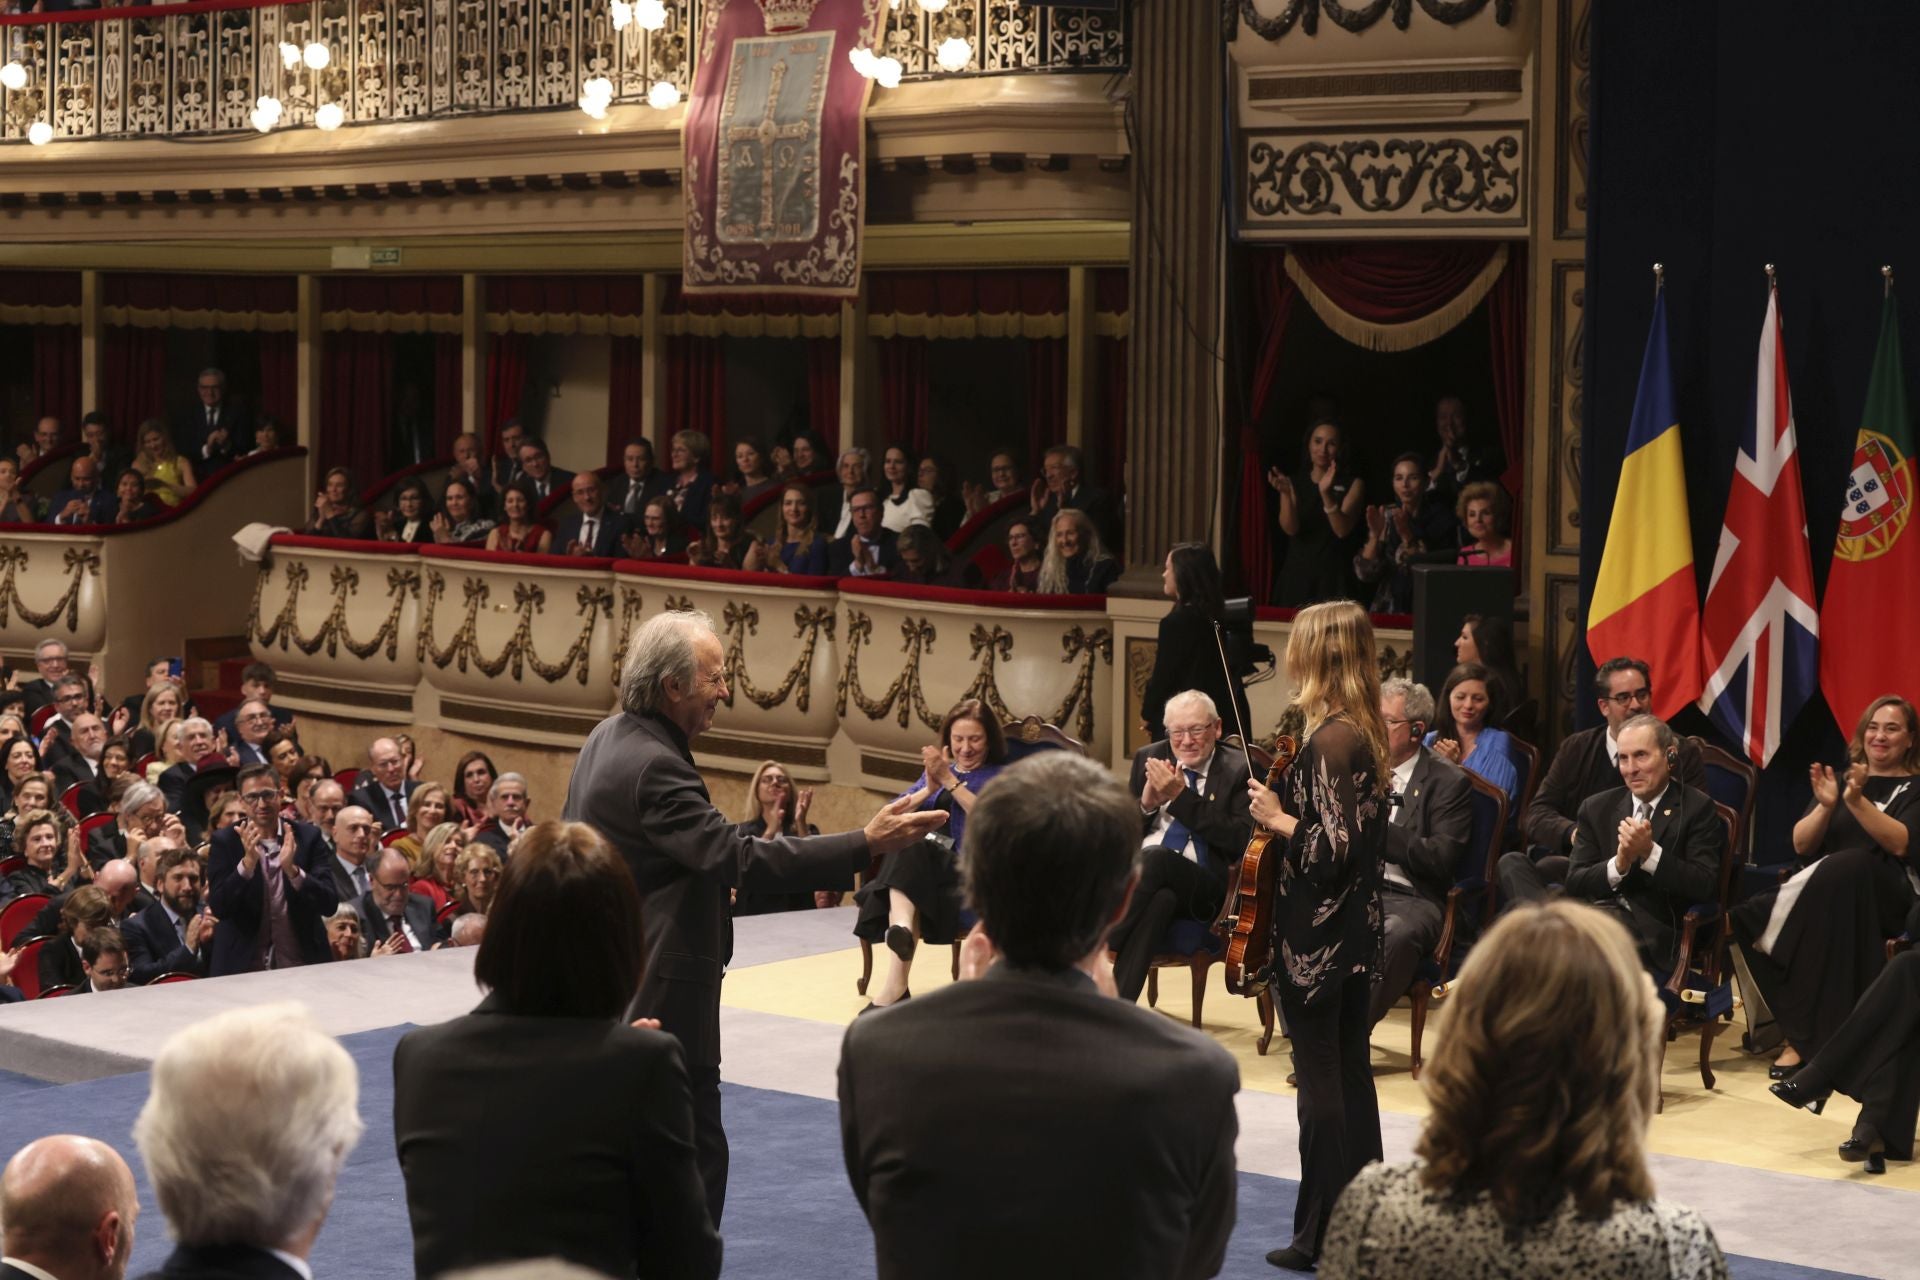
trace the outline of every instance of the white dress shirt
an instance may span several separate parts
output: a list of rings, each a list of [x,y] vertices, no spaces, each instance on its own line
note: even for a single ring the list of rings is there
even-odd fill
[[[1401,804],[1394,810],[1392,820],[1395,825],[1405,825],[1404,819],[1412,775],[1419,760],[1419,752],[1415,751],[1406,761],[1391,770],[1392,788],[1395,794],[1401,797]],[[1405,869],[1395,862],[1383,860],[1383,876],[1386,881],[1410,889],[1415,888]]]
[[[1672,787],[1668,787],[1650,803],[1634,798],[1630,815],[1651,822]],[[1606,862],[1606,872],[1610,888],[1617,889],[1627,874],[1618,869],[1617,851],[1609,855]],[[1656,841],[1645,859],[1638,865],[1650,874],[1655,872],[1663,852],[1661,845]]]

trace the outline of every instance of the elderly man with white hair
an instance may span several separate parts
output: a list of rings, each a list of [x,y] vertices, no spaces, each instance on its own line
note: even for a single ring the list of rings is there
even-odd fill
[[[707,614],[671,610],[654,616],[635,630],[620,677],[620,709],[589,734],[572,774],[562,816],[595,827],[626,859],[642,896],[646,965],[634,1012],[659,1019],[663,1029],[679,1037],[685,1050],[694,1105],[694,1138],[710,1212],[717,1227],[724,1205],[729,1155],[721,1116],[719,1002],[722,973],[731,956],[730,890],[797,891],[834,888],[871,861],[923,837],[947,819],[943,811],[917,812],[926,792],[913,792],[883,807],[860,831],[809,837],[752,838],[715,809],[692,755],[692,742],[711,726],[716,709],[728,693],[723,648]]]
[[[1169,928],[1178,920],[1212,924],[1219,916],[1252,829],[1247,783],[1250,775],[1245,751],[1221,747],[1222,722],[1213,700],[1203,691],[1189,689],[1170,696],[1162,712],[1168,738],[1142,747],[1134,756],[1129,790],[1140,800],[1141,828],[1140,880],[1125,916],[1108,937],[1115,954],[1115,983],[1120,998],[1137,1001],[1154,955],[1167,950]]]
[[[188,785],[195,775],[197,762],[215,751],[215,732],[211,722],[203,717],[193,716],[182,720],[181,761],[171,766],[159,775],[158,784],[166,798],[168,810],[177,814],[185,814],[188,795]]]
[[[177,1247],[150,1280],[312,1280],[307,1258],[329,1211],[338,1175],[361,1135],[357,1070],[350,1056],[296,1004],[276,1004],[232,1010],[191,1026],[167,1041],[153,1064],[150,1093],[132,1132]]]
[[[491,817],[475,832],[472,841],[490,847],[504,862],[509,856],[513,841],[530,827],[530,794],[526,778],[517,772],[507,772],[499,775],[489,787],[487,801]]]
[[[4,1225],[4,1248],[0,1253],[0,1280],[122,1280],[133,1244],[139,1204],[133,1176],[123,1158],[98,1140],[72,1135],[56,1135],[38,1139],[19,1149],[0,1174],[0,1225]]]

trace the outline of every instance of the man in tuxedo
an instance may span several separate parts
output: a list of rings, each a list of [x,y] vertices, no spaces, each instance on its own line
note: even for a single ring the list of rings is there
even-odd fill
[[[855,492],[869,484],[870,453],[865,449],[856,447],[843,451],[836,463],[836,472],[842,488],[836,493],[821,493],[816,496],[816,522],[819,529],[832,528],[835,541],[845,537],[850,533],[852,518],[851,508]]]
[[[488,789],[487,800],[490,817],[480,826],[471,839],[492,849],[504,862],[508,857],[512,841],[529,827],[530,794],[524,775],[509,771],[498,776]]]
[[[397,831],[407,827],[411,800],[422,784],[406,777],[406,762],[396,741],[383,736],[373,741],[368,754],[372,775],[351,793],[349,802],[368,811],[384,831]]]
[[[361,918],[363,934],[377,949],[386,946],[396,953],[425,952],[433,947],[437,932],[433,900],[425,895],[408,892],[412,877],[407,857],[397,849],[387,848],[379,851],[371,860],[370,889],[356,900],[355,907]]]
[[[651,443],[643,439],[634,439],[625,444],[622,460],[622,473],[609,481],[605,500],[609,510],[619,513],[628,528],[638,528],[647,501],[667,490],[672,480],[655,466],[655,456]]]
[[[331,857],[323,860],[323,868],[333,883],[339,902],[353,903],[371,889],[371,858],[378,846],[374,819],[369,811],[357,805],[349,804],[339,810],[333,825],[334,844]]]
[[[111,524],[118,510],[117,498],[101,484],[101,466],[90,453],[82,453],[75,458],[69,467],[69,486],[57,492],[49,502],[47,510],[49,522],[58,525]]]
[[[1047,451],[1043,458],[1042,476],[1036,479],[1030,489],[1030,513],[1041,520],[1043,528],[1050,528],[1053,519],[1063,508],[1082,510],[1092,522],[1104,545],[1110,549],[1117,548],[1119,531],[1115,505],[1109,495],[1083,481],[1084,454],[1075,446],[1059,445]]]
[[[1169,926],[1176,920],[1198,921],[1210,926],[1219,916],[1238,862],[1252,830],[1247,783],[1249,774],[1245,753],[1219,747],[1223,725],[1210,695],[1191,689],[1173,695],[1164,706],[1168,738],[1141,748],[1134,756],[1129,791],[1138,798],[1141,834],[1140,880],[1127,913],[1110,933],[1116,989],[1123,1000],[1138,1000],[1152,956],[1161,950]]]
[[[634,632],[620,677],[621,710],[598,725],[582,747],[571,778],[562,816],[592,825],[625,857],[641,894],[647,957],[635,1015],[651,1016],[683,1042],[693,1098],[695,1146],[712,1218],[718,1226],[726,1195],[728,1151],[721,1113],[719,1000],[722,975],[733,951],[729,897],[735,888],[776,892],[833,888],[880,856],[916,841],[946,821],[942,811],[913,812],[928,796],[919,791],[887,805],[859,831],[811,837],[753,838],[714,808],[692,755],[692,742],[710,727],[717,707],[728,695],[724,650],[707,614],[670,610],[653,616]]]
[[[28,715],[54,702],[53,683],[69,673],[67,646],[59,640],[48,638],[36,644],[34,660],[37,676],[19,683],[18,690],[25,698]]]
[[[849,496],[847,507],[851,524],[845,536],[836,539],[829,547],[828,572],[834,576],[887,577],[899,568],[896,533],[882,526],[881,499],[876,489],[861,486]]]
[[[526,437],[526,431],[517,418],[510,418],[499,427],[497,438],[501,453],[493,459],[491,469],[492,487],[496,494],[513,480],[523,475],[520,460],[520,449]]]
[[[228,401],[226,375],[216,367],[201,370],[196,384],[198,403],[187,415],[174,419],[172,433],[176,448],[200,463],[208,464],[198,473],[203,476],[234,458],[250,453],[254,447],[254,428],[251,414]]]
[[[1627,721],[1650,710],[1652,694],[1650,667],[1637,658],[1621,656],[1602,663],[1593,679],[1596,701],[1605,723],[1567,737],[1558,749],[1520,822],[1528,851],[1504,854],[1498,868],[1502,898],[1537,898],[1545,885],[1565,882],[1579,808],[1589,797],[1619,787],[1617,733]],[[1691,739],[1679,741],[1678,772],[1686,786],[1704,790],[1705,780],[1700,751]]]
[[[1435,713],[1433,696],[1424,686],[1401,678],[1383,683],[1379,706],[1387,729],[1392,788],[1398,799],[1386,830],[1381,897],[1384,919],[1384,938],[1379,980],[1373,986],[1371,1017],[1376,1024],[1408,990],[1423,956],[1430,955],[1439,941],[1446,898],[1459,876],[1472,833],[1471,784],[1464,770],[1421,744]]]
[[[127,922],[123,930],[129,954],[131,981],[141,986],[164,974],[182,972],[206,977],[210,955],[209,942],[217,921],[210,913],[202,911],[202,863],[197,851],[174,845],[161,854],[158,874],[160,899]]]
[[[627,526],[619,513],[609,511],[605,505],[600,477],[592,471],[583,471],[574,475],[570,482],[571,495],[576,512],[561,521],[555,534],[553,545],[561,554],[586,557],[611,557],[620,555],[620,538]]]
[[[110,1147],[92,1138],[55,1134],[30,1142],[13,1155],[0,1174],[0,1221],[5,1225],[4,1256],[0,1258],[0,1280],[122,1280],[133,1245],[139,1208],[135,1181],[125,1161]]]
[[[1194,1030],[1115,997],[1103,971],[1109,929],[1127,913],[1140,839],[1140,806],[1101,765],[1066,752],[1043,752],[1006,769],[970,811],[967,829],[966,893],[981,917],[963,952],[961,982],[854,1020],[843,1039],[838,1088],[844,1157],[853,1189],[872,1227],[879,1278],[924,1280],[1017,1274],[1184,1280],[1217,1274],[1234,1221],[1237,1066],[1225,1050]],[[1060,1197],[1060,1187],[1098,1188],[1097,1193]]]
[[[537,498],[543,501],[556,491],[564,491],[571,483],[575,473],[553,466],[546,443],[540,437],[527,437],[521,445],[519,452],[520,470],[533,488]]]
[[[326,962],[329,956],[324,921],[341,899],[325,861],[327,856],[318,830],[304,823],[284,821],[280,816],[281,795],[277,776],[270,765],[250,765],[239,771],[239,793],[248,814],[237,825],[214,833],[209,847],[208,904],[221,923],[215,931],[209,972],[213,976]]]
[[[1678,756],[1677,739],[1668,725],[1649,714],[1630,718],[1618,732],[1619,769],[1626,786],[1592,797],[1581,806],[1566,893],[1617,914],[1636,938],[1644,964],[1655,974],[1663,977],[1674,964],[1681,920],[1690,906],[1715,900],[1727,833],[1709,795],[1674,778]]]

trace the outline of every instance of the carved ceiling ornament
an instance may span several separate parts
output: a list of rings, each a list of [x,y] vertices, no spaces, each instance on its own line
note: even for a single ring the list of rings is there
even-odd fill
[[[1253,0],[1225,0],[1224,13],[1227,39],[1234,39],[1241,22],[1255,35],[1270,42],[1278,40],[1296,27],[1306,36],[1317,35],[1320,15],[1324,14],[1331,23],[1350,33],[1361,33],[1389,17],[1395,29],[1408,30],[1415,5],[1430,18],[1448,26],[1458,25],[1476,17],[1492,4],[1494,22],[1504,27],[1512,21],[1515,5],[1514,0],[1367,0],[1363,3],[1345,3],[1341,0],[1288,0],[1277,14],[1263,14]]]

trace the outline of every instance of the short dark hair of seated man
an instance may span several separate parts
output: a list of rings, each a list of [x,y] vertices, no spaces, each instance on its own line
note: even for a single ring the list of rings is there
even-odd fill
[[[1565,892],[1620,915],[1633,934],[1650,971],[1663,976],[1673,965],[1681,920],[1689,907],[1715,899],[1727,833],[1709,795],[1673,777],[1678,756],[1677,739],[1670,727],[1650,714],[1632,718],[1619,729],[1620,773],[1626,785],[1590,798],[1581,807]]]
[[[1252,830],[1247,783],[1250,775],[1245,752],[1220,746],[1223,722],[1211,696],[1190,688],[1168,698],[1163,709],[1168,737],[1140,748],[1133,759],[1128,790],[1138,799],[1140,835],[1140,879],[1127,914],[1109,935],[1115,955],[1115,985],[1122,1000],[1137,1000],[1153,957],[1166,950],[1169,926],[1182,919],[1210,925],[1218,918]]]
[[[1065,751],[1045,751],[1009,767],[970,811],[967,892],[982,921],[967,945],[963,981],[855,1019],[843,1043],[839,1080],[843,1149],[852,1185],[873,1230],[879,1280],[1006,1275],[1205,1277],[1218,1272],[1234,1216],[1237,1067],[1224,1049],[1191,1029],[1115,997],[1097,985],[1109,929],[1126,910],[1140,839],[1140,805],[1102,766]],[[1098,1185],[1099,1196],[1059,1196],[1059,1187]]]
[[[882,499],[877,489],[862,485],[848,495],[847,504],[850,520],[848,533],[829,544],[828,572],[835,576],[889,576],[898,569],[897,535],[882,525]]]
[[[1439,942],[1447,896],[1459,877],[1472,834],[1471,783],[1465,770],[1421,744],[1436,711],[1433,696],[1423,685],[1396,678],[1381,685],[1380,706],[1388,737],[1388,766],[1397,800],[1387,827],[1381,894],[1384,934],[1379,980],[1373,984],[1371,1019],[1376,1024],[1408,990],[1421,961]]]
[[[119,929],[107,926],[91,930],[80,946],[83,971],[86,979],[81,992],[94,992],[123,989],[129,984],[130,964],[127,946]]]
[[[24,1263],[63,1280],[121,1280],[132,1249],[139,1209],[135,1181],[125,1161],[114,1150],[95,1139],[71,1135],[53,1135],[30,1142],[13,1155],[0,1174],[0,1221],[5,1221],[5,1254],[9,1262]],[[25,1277],[28,1272],[9,1266],[0,1269],[8,1277]]]

